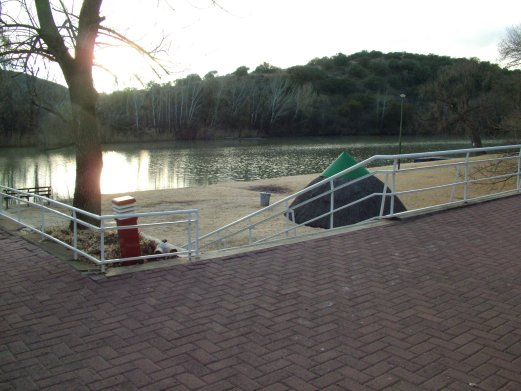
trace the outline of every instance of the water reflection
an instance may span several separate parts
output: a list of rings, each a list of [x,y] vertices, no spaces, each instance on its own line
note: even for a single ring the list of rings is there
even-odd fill
[[[395,138],[375,137],[341,137],[335,138],[318,138],[262,140],[223,141],[140,145],[114,145],[106,147],[103,155],[104,167],[101,179],[101,189],[104,194],[156,189],[175,188],[212,184],[225,181],[248,181],[256,179],[321,172],[345,149],[357,160],[362,160],[375,154],[396,154],[397,143]],[[62,149],[43,152],[32,149],[2,149],[0,157],[0,167],[1,183],[13,187],[52,186],[54,194],[61,199],[71,198],[74,190],[75,162],[73,149]],[[470,146],[467,140],[444,140],[428,138],[403,139],[403,153],[448,149],[465,148]],[[490,140],[486,145],[497,145],[502,143]]]
[[[74,154],[69,150],[45,153],[41,153],[34,149],[22,148],[18,149],[5,149],[1,150],[0,163],[0,175],[1,183],[11,187],[52,186],[54,192],[62,198],[68,198],[72,195],[74,190],[75,170],[75,161]]]
[[[100,181],[101,189],[103,193],[109,193],[126,192],[138,190],[144,190],[148,189],[148,170],[150,158],[149,152],[142,150],[133,155],[112,151],[105,151],[103,154],[103,161],[104,167]]]

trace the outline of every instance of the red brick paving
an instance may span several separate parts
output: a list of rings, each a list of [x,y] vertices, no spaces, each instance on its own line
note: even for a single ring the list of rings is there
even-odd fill
[[[73,390],[319,390],[521,390],[521,197],[517,196],[364,230],[194,264],[131,274],[95,281],[78,273],[63,261],[19,237],[0,229],[0,390],[64,389]]]

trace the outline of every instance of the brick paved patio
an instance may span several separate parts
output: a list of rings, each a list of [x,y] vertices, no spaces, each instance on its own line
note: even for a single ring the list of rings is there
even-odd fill
[[[517,196],[360,231],[193,264],[131,274],[96,281],[75,271],[70,265],[21,238],[0,228],[0,390],[64,389],[183,390],[441,390],[521,390],[521,196]]]

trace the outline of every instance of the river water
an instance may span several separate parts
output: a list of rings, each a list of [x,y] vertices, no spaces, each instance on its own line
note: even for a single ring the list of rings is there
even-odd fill
[[[104,166],[101,181],[101,189],[104,194],[171,188],[179,188],[212,184],[228,181],[248,181],[265,178],[304,174],[321,173],[342,151],[346,151],[359,162],[376,154],[395,154],[399,151],[397,137],[373,137],[349,137],[261,139],[133,144],[105,145],[103,154]],[[0,149],[0,183],[16,188],[51,185],[56,199],[70,199],[74,191],[75,169],[74,149],[70,148],[44,151],[33,148]],[[402,142],[402,153],[470,148],[468,139],[446,139],[427,137],[405,137]],[[501,140],[487,140],[483,142],[487,146],[506,144]]]

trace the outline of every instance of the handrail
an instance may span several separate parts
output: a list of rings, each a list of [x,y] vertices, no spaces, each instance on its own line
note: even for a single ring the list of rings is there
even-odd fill
[[[365,167],[376,161],[385,160],[406,159],[410,159],[426,157],[432,157],[442,155],[451,155],[467,153],[474,153],[496,151],[505,150],[509,150],[517,148],[521,149],[521,144],[517,145],[494,147],[474,148],[455,150],[440,151],[419,153],[384,155],[375,155],[344,170],[315,184],[273,203],[265,208],[247,215],[237,220],[207,234],[201,236],[199,240],[203,240],[220,232],[262,213],[268,209],[272,209],[277,206],[297,197],[334,180],[360,168]]]
[[[469,201],[483,199],[482,195],[472,197],[469,191],[471,185],[485,181],[500,180],[516,177],[515,190],[495,191],[494,196],[521,192],[521,144],[507,146],[476,148],[404,154],[382,155],[375,155],[338,173],[243,217],[216,230],[201,236],[199,230],[199,213],[198,209],[99,215],[91,213],[47,197],[14,189],[0,184],[0,205],[4,204],[4,199],[14,199],[23,205],[29,205],[40,209],[41,215],[40,228],[22,221],[21,217],[0,210],[0,214],[17,222],[72,251],[75,257],[82,256],[100,266],[103,272],[107,264],[134,260],[159,258],[163,255],[144,256],[120,259],[106,259],[104,250],[105,232],[112,230],[178,225],[186,225],[186,236],[183,255],[199,257],[202,242],[206,247],[214,243],[223,243],[227,240],[247,231],[247,244],[262,243],[279,238],[298,237],[299,231],[309,222],[295,223],[295,208],[325,196],[329,196],[330,210],[319,216],[314,216],[310,221],[329,216],[330,227],[334,227],[333,214],[348,208],[372,197],[382,197],[378,215],[370,218],[372,220],[401,215],[406,212],[396,213],[395,200],[400,196],[452,188],[449,202],[436,205],[416,207],[416,211],[428,210],[428,208],[465,203]],[[431,184],[420,188],[404,189],[397,189],[397,177],[415,171],[422,171],[432,169],[456,169],[456,174],[452,182]],[[334,194],[341,189],[352,185],[371,176],[384,175],[385,179],[382,190],[365,196],[346,205],[334,205]],[[51,213],[55,216],[73,223],[73,241],[70,245],[45,233],[45,213]],[[470,165],[507,161],[517,159],[515,171],[506,173],[497,173],[481,178],[473,178],[470,171]],[[77,235],[79,224],[100,234],[100,254],[99,259],[78,248]],[[149,217],[162,218],[168,216],[187,216],[180,220],[153,222],[119,227],[108,222],[120,219]],[[447,157],[460,156],[462,160],[446,162],[442,161],[416,167],[398,167],[398,161],[439,156]],[[338,185],[335,180],[360,168],[375,167],[367,175]],[[255,238],[254,230],[277,221],[282,215],[284,219],[284,229],[275,228],[261,238]],[[290,209],[290,203],[299,196],[325,185],[326,190]],[[515,151],[516,155],[509,157],[489,157],[481,159],[475,158],[471,159],[471,155],[489,152],[503,152]],[[101,222],[99,226],[80,219],[76,215],[85,216],[92,220]],[[454,201],[455,194],[458,187],[462,190],[462,201]],[[393,162],[389,167],[381,167],[385,162]],[[389,201],[389,209],[386,213],[387,203]],[[34,200],[29,200],[28,195]]]
[[[295,193],[278,200],[270,205],[236,220],[200,237],[200,241],[207,241],[206,246],[219,242],[239,234],[246,229],[250,230],[267,221],[271,221],[277,216],[290,214],[291,210],[287,207],[290,201],[302,195],[326,184],[330,184],[330,189],[313,198],[319,198],[326,195],[332,196],[336,189],[332,188],[333,181],[363,167],[366,168],[375,162],[390,161],[394,162],[391,168],[381,170],[377,168],[373,172],[362,178],[379,173],[388,173],[393,175],[390,192],[385,192],[386,184],[382,193],[382,197],[390,197],[391,203],[391,212],[388,216],[394,216],[394,198],[401,194],[407,194],[422,191],[434,190],[446,187],[454,187],[462,184],[464,188],[463,202],[468,202],[468,184],[477,182],[469,179],[468,167],[470,163],[470,155],[491,152],[498,152],[519,150],[518,158],[517,173],[487,178],[496,179],[517,175],[517,192],[520,192],[521,180],[521,144],[503,146],[462,149],[403,154],[375,155],[344,170],[330,177],[324,179]],[[416,189],[403,192],[396,191],[395,178],[398,173],[437,168],[445,168],[461,166],[465,166],[465,175],[462,181],[458,181],[448,184],[427,187],[423,189]],[[464,154],[464,162],[456,162],[432,164],[427,166],[397,169],[397,161],[400,160],[435,157],[441,156],[450,157]],[[255,223],[251,223],[245,228],[223,235],[224,232],[247,222],[270,211],[274,211],[269,217]],[[271,236],[276,236],[290,231],[305,224],[301,224],[296,227],[292,227]],[[484,161],[499,161],[509,159],[508,158],[487,159]],[[274,212],[283,205],[287,205],[281,212]],[[325,215],[329,215],[331,220],[336,208]],[[383,201],[380,218],[383,218]],[[355,183],[355,180],[347,183],[350,184]],[[298,206],[311,201],[308,200]]]
[[[47,197],[31,193],[32,201],[25,198],[26,192],[5,186],[0,185],[0,201],[3,206],[3,199],[13,199],[22,204],[38,208],[41,212],[41,221],[39,227],[23,220],[20,216],[21,210],[16,211],[20,214],[15,216],[0,209],[0,215],[15,221],[29,229],[40,234],[44,238],[51,240],[72,251],[75,259],[81,256],[100,266],[103,273],[107,264],[137,260],[148,260],[169,256],[169,254],[159,254],[113,259],[106,259],[104,248],[105,232],[112,230],[123,230],[139,228],[185,224],[187,228],[187,239],[190,244],[184,251],[178,251],[175,255],[186,255],[190,258],[199,256],[199,213],[198,209],[174,210],[130,213],[98,215]],[[46,225],[43,217],[45,213],[51,213],[54,217],[73,222],[72,235],[72,243],[69,244],[45,232]],[[78,224],[90,230],[100,233],[100,254],[99,258],[82,250],[78,246]],[[122,226],[112,225],[106,225],[105,222],[136,217],[165,217],[167,216],[188,216],[181,220],[156,222]],[[78,218],[78,214],[100,222],[99,226]],[[195,229],[196,241],[192,240],[191,229]]]
[[[521,144],[512,144],[514,145],[499,146],[476,148],[470,148],[454,150],[448,150],[425,152],[404,154],[380,155],[374,155],[370,158],[364,160],[364,162],[372,159],[381,160],[392,160],[400,158],[401,159],[410,159],[426,157],[435,157],[447,155],[459,155],[468,153],[473,154],[484,152],[500,151],[516,149],[521,149]]]

